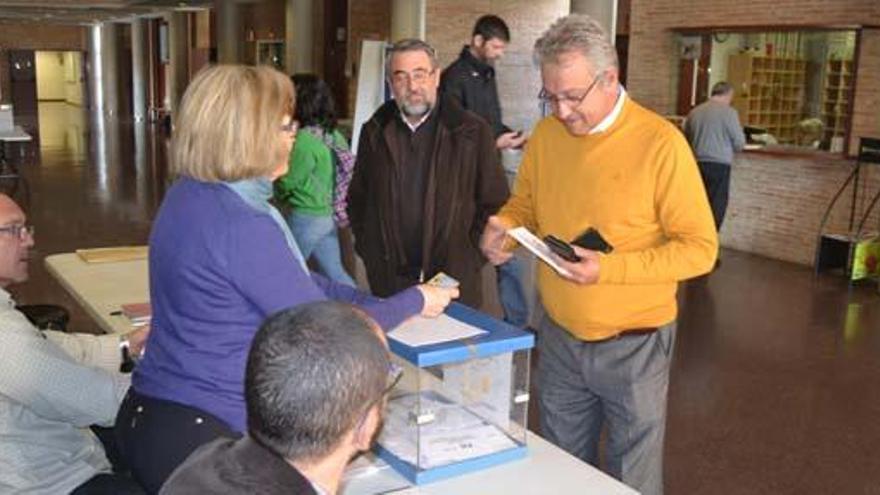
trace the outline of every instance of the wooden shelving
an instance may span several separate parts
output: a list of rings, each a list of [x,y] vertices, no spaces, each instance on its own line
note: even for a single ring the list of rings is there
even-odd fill
[[[828,143],[835,137],[845,137],[846,129],[850,114],[850,107],[851,93],[854,83],[853,62],[846,60],[832,60],[827,61],[825,69],[824,86],[822,97],[822,120],[825,126],[823,138],[823,142]]]
[[[802,117],[804,105],[806,69],[807,63],[805,59],[755,56],[751,54],[735,54],[730,56],[728,63],[728,81],[734,86],[735,94],[732,105],[739,113],[740,121],[744,124],[764,128],[782,143],[794,142],[796,135],[796,126]]]

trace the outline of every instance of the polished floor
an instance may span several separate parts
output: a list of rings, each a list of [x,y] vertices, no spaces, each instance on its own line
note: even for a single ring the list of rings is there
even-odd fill
[[[667,494],[880,494],[880,294],[874,286],[852,290],[834,276],[815,278],[809,268],[725,250],[722,267],[707,278],[683,284],[680,295],[682,309],[670,390],[666,456]],[[40,109],[38,151],[25,153],[25,175],[31,190],[27,212],[37,231],[37,251],[32,268],[32,280],[12,290],[22,302],[59,302],[74,310],[73,329],[89,331],[95,326],[46,272],[39,260],[46,255],[86,247],[144,243],[166,182],[164,143],[152,130],[110,125],[87,137],[84,116],[75,108],[56,103]]]

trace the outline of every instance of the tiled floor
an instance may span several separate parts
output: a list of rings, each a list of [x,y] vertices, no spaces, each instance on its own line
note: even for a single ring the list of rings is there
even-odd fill
[[[880,493],[880,295],[874,287],[849,292],[845,284],[832,276],[816,279],[808,268],[734,252],[723,252],[724,265],[710,277],[682,285],[680,296],[682,307],[670,392],[666,456],[667,494],[717,494],[796,493],[823,494]],[[85,139],[81,134],[83,116],[62,105],[40,108],[42,146],[38,161],[25,169],[32,193],[27,210],[37,229],[38,257],[85,247],[144,243],[166,180],[163,141],[150,132],[137,132],[130,126],[108,126],[105,139]],[[74,309],[75,305],[38,262],[33,263],[31,281],[13,290],[22,302],[60,302]],[[74,329],[91,329],[91,324],[81,311],[74,311]]]

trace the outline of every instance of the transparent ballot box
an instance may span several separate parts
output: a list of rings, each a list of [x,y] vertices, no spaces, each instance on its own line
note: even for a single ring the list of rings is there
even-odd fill
[[[377,440],[376,449],[378,456],[416,485],[478,470],[525,456],[528,403],[529,399],[529,353],[534,344],[534,335],[459,304],[453,304],[439,320],[422,320],[437,325],[451,324],[472,326],[482,332],[478,335],[449,342],[410,346],[392,338],[388,340],[396,362],[404,370],[401,379],[389,395],[385,415],[384,429]]]

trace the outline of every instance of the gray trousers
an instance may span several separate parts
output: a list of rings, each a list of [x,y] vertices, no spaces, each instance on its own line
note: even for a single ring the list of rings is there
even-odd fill
[[[542,436],[573,455],[595,466],[599,465],[599,439],[603,425],[607,425],[607,443],[604,456],[607,472],[645,495],[658,495],[663,493],[663,452],[669,372],[675,337],[675,322],[662,327],[653,334],[626,337],[598,343],[590,343],[577,339],[545,315],[538,336],[538,360],[536,380]]]

